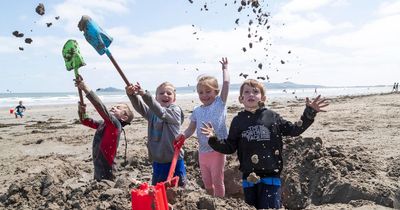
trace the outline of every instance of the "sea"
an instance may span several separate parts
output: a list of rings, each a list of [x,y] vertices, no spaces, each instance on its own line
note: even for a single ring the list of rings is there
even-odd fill
[[[364,95],[382,93],[387,93],[392,91],[392,86],[355,86],[353,87],[329,87],[307,88],[301,87],[281,88],[267,88],[267,93],[268,101],[290,100],[292,99],[309,97],[310,98],[314,97],[320,93],[323,97],[334,97],[348,95]],[[8,107],[11,108],[15,107],[19,101],[23,101],[24,106],[56,105],[76,104],[79,99],[78,92],[44,92],[38,93],[32,92],[30,93],[0,93],[0,108]],[[97,91],[96,93],[104,103],[125,102],[130,101],[123,90],[120,91],[107,92]],[[184,99],[195,100],[198,98],[195,87],[192,86],[188,87],[177,87],[177,99]],[[229,94],[233,96],[238,96],[239,92],[239,85],[231,85]]]

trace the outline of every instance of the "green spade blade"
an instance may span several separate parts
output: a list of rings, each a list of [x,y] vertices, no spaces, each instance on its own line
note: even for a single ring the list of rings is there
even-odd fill
[[[80,53],[79,46],[76,40],[68,40],[64,45],[62,52],[65,63],[66,69],[69,71],[74,69],[76,74],[79,68],[85,65],[86,65]]]

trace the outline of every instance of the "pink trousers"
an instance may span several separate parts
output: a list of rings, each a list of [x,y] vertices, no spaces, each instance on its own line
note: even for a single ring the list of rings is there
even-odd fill
[[[211,190],[214,192],[214,196],[223,197],[225,196],[224,175],[225,155],[215,151],[211,152],[199,153],[199,162],[202,178],[204,185],[207,190]]]

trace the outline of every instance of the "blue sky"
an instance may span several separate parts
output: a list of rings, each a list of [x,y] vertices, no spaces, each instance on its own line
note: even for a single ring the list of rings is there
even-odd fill
[[[400,24],[400,1],[394,0],[287,0],[259,1],[264,12],[270,12],[271,16],[267,25],[258,27],[254,23],[250,29],[265,40],[257,44],[254,37],[248,38],[248,20],[255,17],[249,8],[237,12],[240,2],[233,4],[234,0],[193,0],[193,5],[187,0],[156,0],[150,1],[108,0],[84,0],[20,1],[4,0],[2,5],[6,7],[1,14],[0,49],[1,74],[0,85],[0,92],[42,92],[75,91],[72,72],[68,72],[65,68],[61,52],[64,43],[69,39],[78,40],[86,65],[79,69],[90,88],[110,87],[124,88],[124,83],[106,55],[100,56],[86,41],[76,26],[82,15],[90,15],[114,40],[109,49],[131,82],[139,81],[146,89],[153,90],[160,82],[169,81],[178,86],[195,85],[199,75],[206,74],[215,76],[221,81],[221,75],[219,60],[223,57],[228,57],[232,84],[244,81],[239,73],[247,73],[251,79],[268,75],[270,82],[282,82],[289,81],[305,84],[314,84],[338,86],[343,85],[369,85],[392,84],[400,81]],[[35,12],[35,7],[40,3],[44,3],[46,12],[42,17]],[[17,38],[11,34],[16,30],[25,34],[24,38]],[[31,45],[24,43],[26,37],[33,38]],[[209,11],[200,10],[206,4]],[[263,69],[258,69],[258,63],[263,63]],[[54,23],[51,27],[45,27],[48,22]],[[253,48],[249,49],[249,42],[254,43]],[[55,16],[60,16],[60,20],[55,20]],[[247,48],[246,52],[241,51],[243,47]],[[239,25],[234,23],[239,18]],[[21,52],[18,47],[25,48]]]

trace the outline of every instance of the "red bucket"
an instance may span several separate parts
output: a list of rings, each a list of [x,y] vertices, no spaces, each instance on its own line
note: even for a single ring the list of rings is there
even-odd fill
[[[156,186],[150,186],[146,183],[144,183],[138,188],[140,189],[135,189],[131,191],[132,210],[169,210],[168,205],[164,183],[157,183]]]
[[[13,114],[14,110],[12,109],[9,110],[10,114]]]

